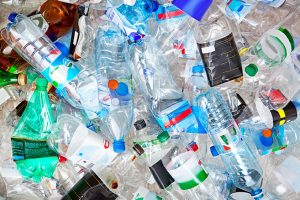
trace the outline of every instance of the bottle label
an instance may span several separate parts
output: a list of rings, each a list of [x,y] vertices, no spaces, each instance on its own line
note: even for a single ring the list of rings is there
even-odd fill
[[[131,199],[134,200],[162,200],[162,198],[153,192],[149,191],[149,190],[141,186],[140,186],[136,192],[135,193],[133,198]]]
[[[48,145],[46,141],[41,141],[25,140],[13,138],[12,137],[11,142],[12,148],[13,160],[20,160],[34,158],[46,157],[55,156],[57,155]]]
[[[155,13],[156,20],[160,23],[164,21],[164,20],[173,19],[173,18],[176,19],[180,18],[186,15],[183,11],[179,9],[175,6],[171,4],[167,5],[159,5],[158,9]]]
[[[201,183],[205,181],[208,176],[208,174],[204,169],[201,162],[196,156],[194,152],[189,151],[184,153],[183,153],[172,159],[170,163],[166,167],[168,171],[182,190],[187,190],[195,187]]]
[[[245,17],[254,7],[256,4],[254,0],[253,1],[251,0],[244,1],[236,0],[227,0],[226,3],[227,5],[226,10],[226,14],[230,16],[232,16],[239,22],[241,22]]]
[[[104,137],[91,131],[81,124],[76,130],[73,136],[67,151],[66,157],[74,163],[72,164],[77,164],[89,168],[96,164],[105,166],[109,164],[117,155],[113,150],[111,141]]]
[[[196,118],[187,100],[184,100],[160,112],[156,118],[156,119],[163,130],[165,130],[169,132],[178,132],[195,133],[199,133],[199,126]]]
[[[98,199],[113,200],[117,199],[117,195],[111,191],[109,189],[103,182],[93,171],[90,171],[84,175],[84,177],[79,180],[72,188],[62,199],[63,200],[84,199]]]
[[[291,121],[295,121],[293,120],[297,119],[297,110],[293,102],[289,102],[284,108],[281,108],[277,110],[271,110],[271,113],[273,118],[273,122],[274,126],[277,125],[282,125]]]
[[[233,34],[232,33],[227,36],[221,39],[207,43],[201,44],[197,44],[205,67],[208,78],[209,83],[211,87],[215,86],[243,76],[243,73],[241,61],[238,51],[237,47],[234,40]]]
[[[80,71],[78,67],[69,59],[67,57],[58,55],[58,49],[55,49],[50,51],[47,57],[51,59],[51,58],[56,58],[53,63],[52,61],[50,67],[48,64],[48,67],[43,71],[41,73],[50,83],[58,89],[62,89],[72,80],[78,75]],[[41,61],[44,62],[48,62],[45,60]]]
[[[33,15],[29,17],[32,21],[33,22],[45,33],[46,33],[49,27],[49,25],[42,15],[40,14],[35,14],[37,15]]]

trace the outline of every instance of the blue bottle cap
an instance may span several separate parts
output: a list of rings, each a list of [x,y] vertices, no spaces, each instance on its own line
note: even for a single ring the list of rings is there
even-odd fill
[[[219,155],[219,152],[218,154],[217,150],[215,146],[211,146],[210,149],[210,151],[213,157],[215,157]]]
[[[140,40],[142,37],[140,34],[133,32],[129,34],[129,38],[132,39],[130,40],[134,42]]]
[[[198,66],[193,66],[192,69],[192,73],[203,73],[204,69],[205,68],[201,65],[196,65]]]
[[[260,140],[262,144],[266,147],[268,147],[272,146],[273,142],[273,137],[268,137],[260,136]]]
[[[118,153],[122,153],[125,152],[125,144],[124,140],[114,140],[113,144],[113,148],[114,152]]]
[[[152,7],[153,10],[151,11],[156,12],[158,10],[159,6],[158,2],[154,1],[152,1],[153,9]]]
[[[54,43],[57,48],[61,51],[63,55],[68,56],[69,52],[69,50],[67,46],[63,43],[57,41],[57,42]]]
[[[19,13],[13,12],[11,12],[8,17],[8,20],[12,22],[14,22],[15,19],[18,14]]]
[[[189,15],[195,19],[200,21],[210,6],[212,4],[213,0],[175,0],[171,3],[174,5],[185,12],[185,13]]]
[[[128,94],[128,87],[125,83],[121,82],[120,81],[117,90],[116,88],[116,93],[121,96],[124,96]]]

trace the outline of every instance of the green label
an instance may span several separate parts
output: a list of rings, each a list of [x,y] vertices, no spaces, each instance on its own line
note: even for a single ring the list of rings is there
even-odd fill
[[[195,179],[188,181],[180,183],[178,183],[179,187],[183,190],[187,190],[192,188],[198,185],[200,181],[202,183],[208,176],[208,172],[207,174],[205,170],[202,170],[197,174],[195,176],[196,179]]]
[[[13,160],[20,160],[33,158],[48,157],[53,156],[57,156],[57,155],[52,149],[51,150],[46,142],[47,141],[42,141],[24,140],[12,138],[11,140],[12,146],[13,156]]]

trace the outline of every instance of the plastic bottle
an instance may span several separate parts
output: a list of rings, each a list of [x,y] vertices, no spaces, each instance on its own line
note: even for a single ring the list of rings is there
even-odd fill
[[[107,138],[100,134],[98,134],[85,127],[85,125],[80,121],[74,117],[67,114],[63,114],[58,117],[57,123],[53,126],[51,135],[48,140],[49,145],[61,155],[71,161],[74,165],[78,165],[82,166],[86,168],[90,168],[96,164],[104,166],[108,165],[113,160],[116,155],[113,151],[111,141]]]
[[[205,76],[205,70],[203,65],[192,66],[192,75],[188,80],[185,85],[184,91],[183,91],[185,95],[189,101],[192,106],[193,111],[198,119],[199,119],[200,115],[196,100],[197,96],[202,93],[206,91],[207,91],[208,87],[207,81],[204,76]],[[207,132],[205,130],[199,121],[199,127],[202,129],[198,132],[205,133]]]
[[[161,51],[158,47],[154,39],[144,37],[142,44],[135,44],[132,48],[132,58],[134,65],[133,75],[141,90],[149,103],[149,107],[162,129],[171,132],[177,132],[198,133],[199,127],[197,121],[187,100],[182,99],[183,94],[176,85],[176,84],[168,69],[168,65]],[[158,55],[157,57],[153,57],[153,55]]]
[[[195,38],[197,42],[198,46],[206,71],[208,79],[209,85],[212,87],[217,86],[223,91],[229,88],[233,88],[239,86],[239,84],[234,84],[235,82],[239,83],[241,81],[235,81],[243,76],[242,64],[235,41],[230,24],[225,15],[222,14],[218,7],[217,2],[214,2],[210,7],[200,22],[194,22]],[[227,82],[227,84],[223,84]]]
[[[97,37],[98,38],[95,43],[96,52],[95,59],[97,66],[97,74],[99,97],[99,101],[103,108],[98,112],[98,116],[103,119],[107,126],[110,134],[110,138],[114,139],[114,151],[121,153],[125,151],[125,146],[124,137],[128,134],[133,118],[133,110],[132,95],[133,97],[132,83],[128,57],[127,56],[127,44],[124,35],[122,35],[121,30],[111,22],[105,21],[102,28],[98,30]]]
[[[1,69],[0,70],[0,87],[1,87],[12,84],[25,85],[27,82],[27,78],[25,74],[12,74]]]
[[[238,127],[235,122],[226,103],[220,93],[216,89],[212,88],[205,93],[199,96],[198,97],[198,104],[206,115],[202,115],[201,122],[207,130],[208,134],[221,157],[227,172],[229,173],[234,185],[246,191],[251,192],[254,199],[260,199],[265,197],[261,189],[262,171],[255,157],[245,142],[241,138],[241,134]]]

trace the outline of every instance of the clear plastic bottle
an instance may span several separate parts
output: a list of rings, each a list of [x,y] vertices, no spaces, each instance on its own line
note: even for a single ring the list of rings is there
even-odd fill
[[[241,138],[241,134],[239,129],[235,122],[229,109],[220,93],[216,89],[212,88],[198,97],[198,104],[205,114],[203,117],[202,123],[207,130],[208,134],[221,157],[224,164],[235,186],[252,193],[253,199],[258,199],[265,198],[261,189],[262,175],[262,170],[260,167],[258,162],[248,146]]]
[[[135,44],[132,48],[132,58],[134,65],[133,75],[135,79],[149,103],[149,107],[162,129],[169,131],[193,133],[198,133],[198,123],[187,100],[182,99],[183,95],[181,90],[176,84],[168,69],[168,64],[162,52],[159,48],[154,38],[145,37],[140,44]]]

